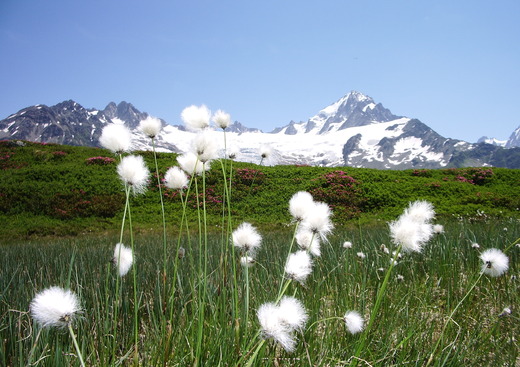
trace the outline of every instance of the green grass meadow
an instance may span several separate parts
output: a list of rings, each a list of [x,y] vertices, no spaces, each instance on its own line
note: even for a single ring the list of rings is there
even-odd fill
[[[31,318],[28,306],[37,292],[54,285],[73,290],[80,299],[82,311],[72,324],[86,366],[298,366],[520,366],[519,333],[520,270],[519,261],[520,217],[519,170],[479,168],[432,170],[385,171],[346,168],[270,167],[225,161],[226,170],[233,166],[231,202],[227,212],[223,202],[219,162],[213,162],[204,194],[189,196],[186,214],[189,230],[180,228],[182,207],[177,193],[164,190],[167,225],[166,254],[164,245],[157,187],[152,182],[146,195],[131,197],[136,297],[131,273],[119,278],[111,261],[119,239],[125,199],[113,162],[86,163],[91,157],[110,157],[108,152],[101,149],[30,144],[19,146],[1,141],[0,219],[3,223],[0,235],[0,366],[80,366],[80,362],[67,329],[41,329]],[[301,300],[309,316],[305,328],[296,334],[297,348],[290,354],[268,338],[263,346],[256,311],[263,303],[274,302],[284,281],[284,267],[295,229],[288,211],[288,201],[294,193],[304,189],[331,206],[336,229],[321,248],[321,256],[314,259],[313,271],[304,284],[290,283],[285,293]],[[437,213],[435,223],[444,225],[444,233],[435,234],[421,253],[404,253],[389,273],[392,256],[382,251],[382,243],[394,251],[387,223],[399,216],[410,201],[419,200],[432,201]],[[249,301],[246,309],[246,275],[229,240],[232,231],[245,220],[258,227],[263,240],[254,265],[248,269]],[[502,277],[481,276],[481,252],[489,248],[502,249],[509,258],[509,269]],[[368,322],[386,276],[388,282],[369,332],[350,335],[343,319],[345,312],[356,309]],[[174,154],[159,154],[160,176],[175,163]],[[200,214],[203,208],[197,198],[206,200],[207,227],[205,231]],[[130,244],[129,225],[123,230],[123,243]],[[154,163],[149,153],[143,153],[150,168]],[[177,256],[179,245],[185,249],[184,257]],[[351,241],[353,248],[343,248],[344,241]]]

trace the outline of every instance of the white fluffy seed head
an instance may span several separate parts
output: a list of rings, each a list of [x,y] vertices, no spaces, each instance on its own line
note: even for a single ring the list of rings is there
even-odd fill
[[[183,170],[176,166],[169,168],[165,174],[165,186],[171,189],[177,190],[181,190],[188,186],[189,182],[188,178],[186,174]]]
[[[389,224],[392,241],[397,245],[401,245],[403,250],[407,252],[420,252],[424,244],[430,239],[433,234],[433,229],[430,223],[418,222],[413,218],[407,215],[403,215],[397,219],[399,220],[394,221]]]
[[[287,260],[285,267],[285,272],[288,278],[292,279],[299,282],[303,284],[312,271],[312,260],[309,254],[305,251],[299,251],[290,254]]]
[[[492,248],[483,252],[480,257],[483,263],[482,266],[482,271],[486,274],[493,277],[497,277],[502,275],[508,270],[509,264],[509,260],[507,256],[499,249]]]
[[[294,220],[298,221],[302,221],[312,209],[314,202],[313,198],[311,194],[305,191],[299,191],[292,196],[289,202],[289,210]]]
[[[259,149],[259,153],[263,161],[264,160],[269,159],[272,153],[272,149],[271,146],[267,145],[262,145]]]
[[[217,110],[214,114],[213,116],[213,120],[217,126],[224,130],[229,126],[231,122],[231,118],[229,114],[221,110]]]
[[[181,113],[181,118],[185,124],[188,129],[193,130],[203,129],[209,126],[211,114],[210,110],[204,105],[198,106],[192,105],[185,108]]]
[[[132,187],[134,194],[145,193],[150,173],[148,169],[145,164],[143,157],[134,155],[130,155],[124,157],[121,161],[117,167],[117,171],[119,175],[121,180],[126,184]]]
[[[262,336],[265,338],[271,338],[281,345],[287,352],[292,352],[294,349],[296,344],[294,339],[287,324],[283,322],[280,316],[280,308],[273,303],[266,303],[261,305],[257,312],[257,316],[262,330]]]
[[[249,256],[245,255],[247,256],[243,256],[240,258],[240,262],[241,266],[246,267],[250,267],[254,265],[255,261],[253,257]]]
[[[102,131],[101,135],[99,139],[101,146],[113,152],[113,153],[120,154],[124,152],[130,152],[132,147],[132,135],[129,129],[125,125],[121,124],[116,124],[112,123],[105,126]]]
[[[218,157],[218,146],[216,140],[209,135],[207,131],[203,131],[198,133],[192,141],[192,151],[198,158],[203,164]]]
[[[261,245],[262,237],[255,228],[250,223],[244,222],[232,233],[232,237],[233,245],[241,250],[241,251],[246,252],[254,253]]]
[[[350,241],[345,241],[342,246],[344,247],[342,248],[348,249],[352,248],[353,245],[352,244]]]
[[[349,311],[345,313],[344,318],[345,323],[348,330],[351,334],[356,334],[362,331],[364,326],[364,321],[361,315],[356,311]]]
[[[440,234],[444,233],[444,229],[443,225],[439,224],[434,224],[432,228],[433,228],[433,232],[437,234]]]
[[[183,170],[189,175],[201,175],[204,170],[210,170],[210,163],[208,162],[204,164],[199,160],[195,154],[189,152],[181,155],[177,157],[177,161],[182,170]]]
[[[35,296],[30,305],[30,313],[34,320],[43,327],[67,327],[73,320],[80,310],[80,307],[78,299],[74,293],[56,286],[44,290]]]
[[[319,237],[313,233],[305,229],[299,229],[296,235],[296,241],[299,247],[313,255],[313,256],[318,257],[321,255],[320,242]]]
[[[410,203],[408,207],[403,214],[409,216],[413,220],[419,223],[427,223],[431,221],[435,216],[435,212],[433,206],[430,202],[426,201],[416,201]]]
[[[149,116],[143,120],[141,120],[139,124],[139,128],[143,133],[143,134],[152,139],[153,139],[158,136],[162,128],[162,122],[157,118],[150,116]]]
[[[330,218],[332,214],[330,208],[326,203],[320,202],[314,202],[308,212],[301,224],[303,228],[316,234],[324,241],[327,241],[327,237],[332,231],[334,227]]]
[[[290,330],[302,330],[304,327],[308,319],[308,315],[302,303],[297,299],[293,297],[288,296],[284,296],[280,301],[279,306],[279,316],[282,322],[286,324]]]
[[[121,243],[117,243],[114,249],[113,262],[118,272],[119,276],[123,277],[127,274],[131,267],[133,262],[133,254],[131,248],[126,247]]]

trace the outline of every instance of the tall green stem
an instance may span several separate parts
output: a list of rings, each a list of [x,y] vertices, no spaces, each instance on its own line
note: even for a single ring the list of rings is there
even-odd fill
[[[80,363],[82,367],[85,367],[85,363],[83,359],[82,354],[76,339],[74,332],[70,323],[68,323],[68,329],[74,344]]]

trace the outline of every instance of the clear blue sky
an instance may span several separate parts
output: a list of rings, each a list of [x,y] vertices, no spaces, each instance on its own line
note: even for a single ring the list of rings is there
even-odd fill
[[[1,0],[0,8],[0,120],[25,107],[39,103],[52,105],[70,98],[88,108],[103,108],[110,102],[128,101],[138,108],[173,124],[180,123],[181,109],[192,104],[205,104],[212,110],[223,109],[245,125],[268,131],[292,121],[306,120],[353,89],[372,97],[396,114],[419,119],[445,137],[474,141],[483,135],[506,139],[520,124],[520,0],[441,0],[431,1],[409,0],[352,1],[348,0],[185,0],[181,1],[89,0],[82,1],[62,0]]]

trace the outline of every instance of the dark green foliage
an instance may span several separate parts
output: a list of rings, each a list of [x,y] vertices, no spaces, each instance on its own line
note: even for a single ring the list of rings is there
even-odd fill
[[[231,210],[236,222],[247,220],[261,226],[280,227],[290,222],[287,203],[293,194],[302,190],[311,192],[316,200],[324,201],[332,206],[336,225],[347,225],[349,221],[392,220],[411,201],[420,199],[432,201],[439,217],[460,216],[478,219],[483,217],[518,217],[520,205],[520,170],[499,168],[464,168],[409,170],[400,171],[365,169],[346,167],[328,168],[301,166],[281,166],[267,167],[246,163],[234,162],[232,175],[226,174],[231,183]],[[116,173],[118,158],[104,149],[23,142],[1,141],[0,146],[0,216],[10,225],[3,225],[0,237],[25,236],[32,234],[67,234],[109,228],[117,229],[124,205],[123,187]],[[188,195],[188,217],[196,220],[196,208],[205,197],[209,223],[214,226],[220,226],[224,194],[222,166],[217,160],[206,174],[206,194],[202,194],[202,178],[197,177],[197,190],[193,184]],[[159,228],[161,215],[156,175],[151,177],[148,193],[131,198],[136,228]],[[178,192],[163,188],[167,217],[176,226],[182,207]],[[169,167],[176,165],[176,154],[158,153],[159,174],[161,179]],[[154,171],[153,154],[149,152],[136,152],[143,155],[148,166]]]

